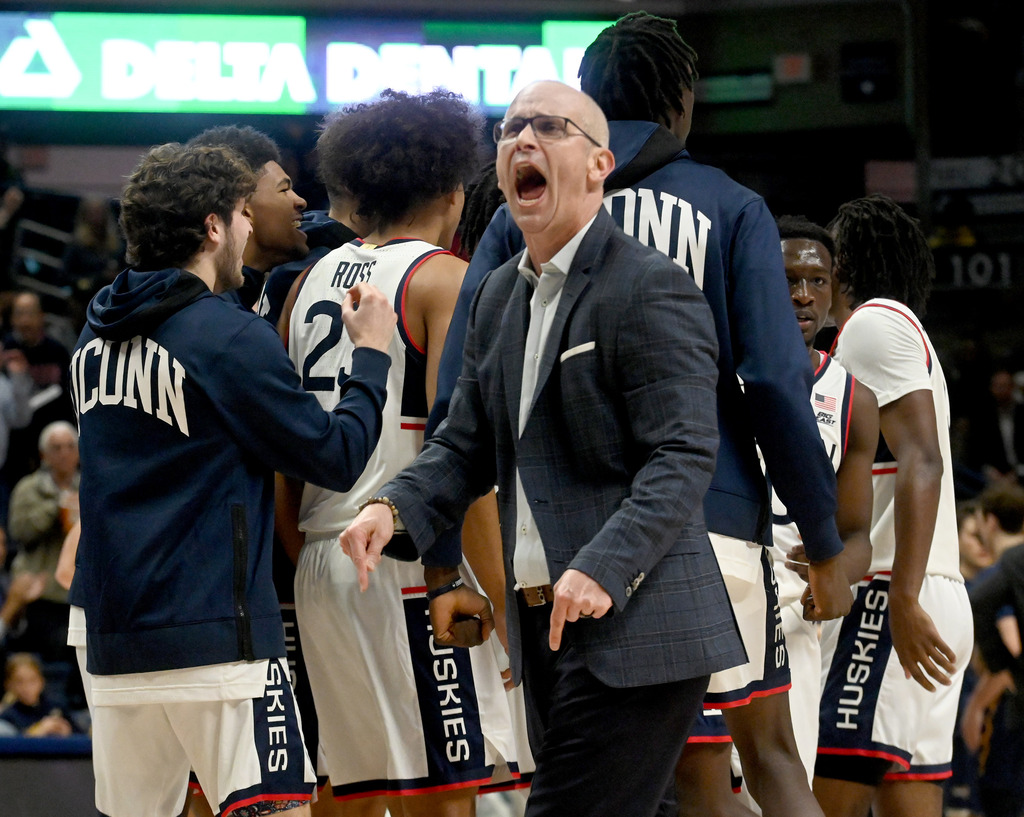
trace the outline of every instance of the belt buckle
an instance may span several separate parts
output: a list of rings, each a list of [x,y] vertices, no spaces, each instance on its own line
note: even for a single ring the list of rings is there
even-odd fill
[[[537,607],[553,601],[553,592],[550,585],[542,585],[544,586],[523,587],[521,591],[527,607]]]

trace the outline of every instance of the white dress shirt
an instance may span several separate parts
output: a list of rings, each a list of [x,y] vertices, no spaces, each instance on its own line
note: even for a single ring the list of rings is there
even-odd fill
[[[533,403],[540,361],[547,344],[563,286],[575,255],[584,237],[596,218],[596,214],[580,231],[547,262],[542,264],[540,277],[534,271],[528,249],[524,252],[518,267],[519,271],[535,288],[530,303],[530,323],[525,346],[519,421],[520,436],[526,426]],[[516,588],[549,585],[551,581],[543,545],[517,469],[516,480],[517,499],[516,542],[513,563]]]

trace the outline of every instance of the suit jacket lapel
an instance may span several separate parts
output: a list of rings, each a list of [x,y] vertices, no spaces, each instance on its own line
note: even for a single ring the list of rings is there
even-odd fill
[[[575,255],[564,285],[548,338],[548,343],[542,354],[538,371],[537,383],[531,407],[531,412],[544,388],[558,357],[563,350],[561,341],[567,321],[579,298],[589,285],[591,277],[591,269],[597,260],[606,243],[610,230],[614,228],[614,223],[602,205],[592,226],[583,239]]]
[[[505,391],[511,425],[514,433],[518,429],[523,370],[523,360],[526,336],[530,317],[529,302],[532,290],[524,277],[517,272],[517,280],[513,287],[510,299],[503,314],[501,335],[502,363]],[[513,433],[514,439],[519,436]]]

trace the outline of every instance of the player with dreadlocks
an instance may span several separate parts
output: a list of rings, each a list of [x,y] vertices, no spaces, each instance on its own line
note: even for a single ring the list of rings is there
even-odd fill
[[[771,540],[756,518],[745,514],[766,509],[761,472],[755,470],[754,440],[760,444],[772,483],[801,532],[812,563],[808,615],[818,618],[845,613],[849,593],[834,557],[842,547],[834,525],[836,478],[822,447],[810,405],[810,369],[805,348],[794,328],[792,305],[786,288],[777,230],[762,199],[716,170],[696,163],[683,148],[692,124],[696,52],[681,38],[674,21],[637,12],[602,32],[587,50],[580,71],[582,89],[594,97],[612,122],[612,146],[621,174],[645,162],[658,138],[676,137],[676,152],[665,165],[648,169],[644,177],[605,199],[625,231],[673,256],[700,283],[715,315],[720,345],[719,416],[723,445],[705,508],[712,539],[750,659],[746,665],[713,675],[704,706],[721,709],[740,754],[749,789],[765,815],[814,814],[818,811],[796,748],[788,701],[790,675],[770,554],[764,546]],[[682,813],[729,814],[739,810],[729,791],[729,744],[707,719],[699,719],[678,767]],[[671,217],[668,241],[653,233],[651,222]],[[666,202],[659,213],[654,201]]]
[[[489,162],[466,187],[465,203],[462,216],[457,233],[458,254],[467,260],[473,256],[494,213],[505,200],[504,195],[498,187],[495,162]]]
[[[867,814],[937,817],[942,813],[941,780],[950,776],[952,738],[962,674],[972,649],[971,611],[960,571],[949,437],[949,404],[941,364],[917,315],[925,306],[935,265],[919,224],[890,199],[876,195],[843,204],[829,228],[835,238],[840,297],[834,300],[832,313],[841,329],[834,349],[835,359],[878,396],[881,436],[873,470],[872,559],[868,575],[859,585],[852,613],[842,622],[829,622],[823,634],[823,667],[829,667],[822,698],[814,789],[828,817],[863,817]]]
[[[795,746],[788,705],[789,671],[780,627],[776,628],[777,593],[766,545],[770,544],[770,502],[754,441],[760,442],[774,487],[799,527],[811,565],[806,615],[819,620],[844,615],[853,599],[838,558],[843,546],[835,525],[836,491],[835,472],[821,444],[810,402],[811,371],[786,287],[778,232],[763,199],[716,169],[695,162],[684,147],[692,122],[696,53],[682,38],[672,21],[636,11],[601,32],[587,50],[580,68],[582,90],[596,100],[609,120],[609,142],[617,166],[605,181],[605,206],[625,232],[672,257],[702,288],[714,315],[719,346],[718,415],[721,440],[716,469],[704,503],[705,516],[741,629],[750,662],[728,676],[712,676],[713,704],[727,706],[735,739],[748,759],[746,773],[752,792],[768,816],[819,813]],[[431,423],[441,420],[462,365],[462,346],[472,293],[486,274],[522,249],[523,241],[504,206],[497,211],[469,266],[448,336]],[[700,814],[735,808],[728,786],[729,744],[708,742],[695,748],[717,764],[680,764],[685,771],[704,769],[708,778],[720,779],[729,799],[716,806],[702,800],[692,779],[683,800]]]
[[[686,115],[685,95],[678,93],[683,88],[691,93],[698,75],[695,65],[698,58],[695,50],[680,37],[674,21],[641,12],[635,12],[623,17],[612,27],[604,31],[587,49],[587,55],[580,69],[581,86],[590,94],[604,111],[614,113],[616,119],[655,122],[672,130],[676,119]]]
[[[916,222],[890,199],[881,195],[874,195],[845,203],[828,227],[834,234],[843,236],[843,242],[837,248],[837,263],[842,265],[841,281],[845,292],[855,291],[860,302],[873,298],[884,298],[899,301],[919,316],[924,314],[934,275],[934,260]]]

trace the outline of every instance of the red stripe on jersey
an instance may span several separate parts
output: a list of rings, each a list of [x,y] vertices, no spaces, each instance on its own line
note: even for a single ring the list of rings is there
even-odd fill
[[[490,777],[441,785],[418,788],[410,788],[380,789],[372,791],[335,795],[334,799],[339,802],[378,796],[404,796],[449,791],[479,786],[489,781]]]
[[[853,749],[842,749],[838,748],[818,747],[817,754],[822,755],[854,756],[886,759],[901,766],[907,770],[909,767],[909,762],[905,759],[892,753],[879,750]]]
[[[731,701],[706,703],[703,707],[707,710],[712,709],[729,709],[747,705],[754,699],[765,697],[786,692],[792,687],[791,683],[773,688],[753,691],[743,698]]]
[[[843,438],[842,449],[844,458],[847,450],[850,429],[853,419],[853,399],[856,381],[851,375],[849,381],[849,388],[847,396],[846,408],[847,420],[843,433]]]
[[[497,784],[486,784],[481,787],[481,793],[490,793],[517,790],[526,788],[532,786],[532,775],[530,779],[519,779],[518,773],[515,779],[509,782]]]
[[[952,777],[952,769],[940,772],[923,773],[905,772],[891,772],[886,774],[883,779],[893,781],[912,781],[916,780],[927,781],[943,780]]]
[[[406,274],[401,293],[401,318],[404,332],[410,343],[421,354],[426,355],[426,349],[417,344],[410,331],[406,318],[406,300],[409,283],[416,272],[425,262],[438,255],[452,255],[448,250],[438,249],[435,251],[427,254],[420,259]]]

